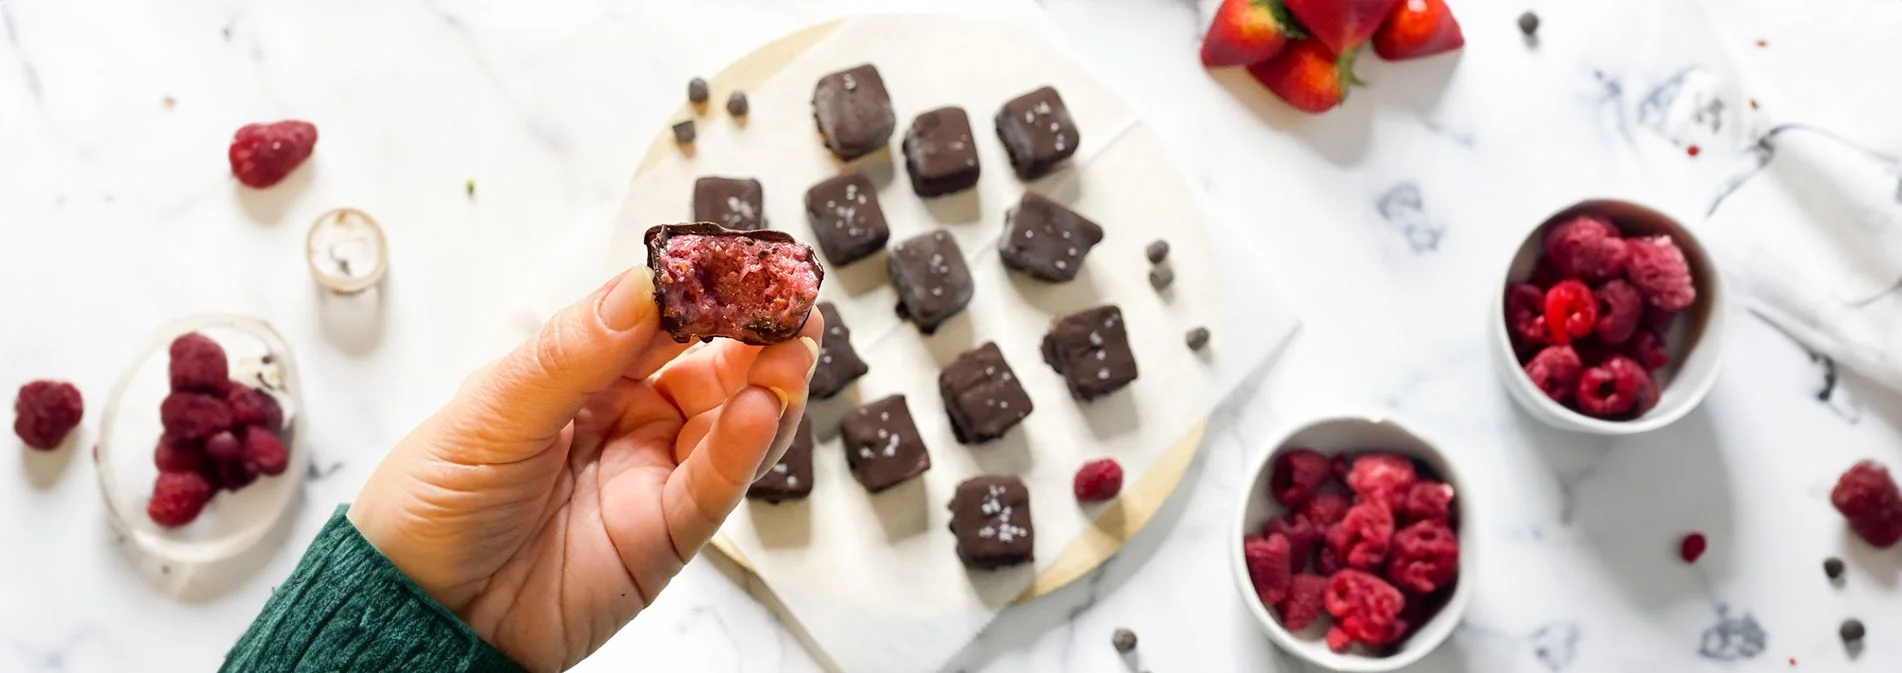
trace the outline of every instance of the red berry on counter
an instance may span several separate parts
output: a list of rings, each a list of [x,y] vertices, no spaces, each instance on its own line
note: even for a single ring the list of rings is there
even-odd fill
[[[49,452],[58,447],[65,438],[82,420],[84,409],[83,399],[77,388],[64,381],[38,380],[27,383],[18,390],[14,406],[16,416],[13,427],[16,434],[28,447]]]
[[[1703,534],[1694,532],[1686,535],[1680,540],[1679,552],[1681,558],[1686,564],[1695,563],[1707,549],[1707,539]]]
[[[1525,364],[1524,370],[1532,383],[1553,400],[1561,404],[1569,404],[1573,399],[1578,381],[1584,370],[1583,362],[1577,351],[1572,346],[1547,346]]]
[[[148,517],[155,523],[165,528],[175,528],[188,524],[197,518],[214,493],[214,489],[204,476],[196,472],[162,472],[158,477],[147,508]]]
[[[1902,540],[1902,495],[1886,467],[1868,459],[1857,463],[1840,476],[1831,493],[1831,503],[1847,520],[1852,530],[1870,544],[1879,548],[1887,548]]]
[[[1592,334],[1595,328],[1598,316],[1598,303],[1589,286],[1578,280],[1565,280],[1556,284],[1546,292],[1544,316],[1545,315],[1551,342],[1557,345],[1566,345],[1577,339]]]
[[[1394,9],[1372,38],[1373,49],[1381,58],[1391,61],[1413,59],[1455,50],[1463,47],[1464,41],[1460,26],[1443,0],[1402,0]]]
[[[1328,481],[1332,473],[1328,457],[1309,449],[1290,449],[1276,456],[1271,476],[1270,493],[1275,501],[1286,507],[1297,507],[1303,503]]]
[[[1123,479],[1123,471],[1119,464],[1112,459],[1100,459],[1085,463],[1074,476],[1073,489],[1075,497],[1081,502],[1093,502],[1107,500],[1116,496],[1121,490]]]
[[[1352,51],[1364,44],[1393,13],[1395,7],[1403,0],[1283,0],[1285,6],[1302,27],[1313,37],[1317,47],[1336,54]]]
[[[1207,67],[1243,66],[1264,62],[1278,54],[1289,38],[1301,36],[1280,0],[1223,0],[1216,12],[1201,47],[1200,60]]]
[[[1685,255],[1670,237],[1659,236],[1628,239],[1629,260],[1627,267],[1627,277],[1640,291],[1651,305],[1666,311],[1677,311],[1687,308],[1696,301],[1695,283]]]
[[[237,131],[228,150],[228,156],[232,173],[242,184],[259,189],[267,188],[280,182],[312,154],[318,135],[316,127],[308,122],[290,120],[267,124],[247,124]]]
[[[1249,74],[1290,106],[1307,113],[1318,114],[1340,105],[1344,100],[1348,86],[1359,83],[1351,70],[1359,49],[1338,55],[1317,40],[1305,39],[1289,43],[1275,58],[1248,67]]]
[[[169,378],[172,391],[217,392],[229,383],[227,355],[220,345],[202,334],[194,332],[179,336],[169,346]]]

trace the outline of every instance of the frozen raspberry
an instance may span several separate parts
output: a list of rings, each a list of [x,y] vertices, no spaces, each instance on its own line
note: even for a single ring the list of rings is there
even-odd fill
[[[1526,363],[1524,369],[1531,382],[1553,400],[1561,404],[1570,403],[1584,367],[1579,354],[1572,346],[1548,346]]]
[[[251,426],[244,431],[242,461],[247,470],[266,476],[276,476],[282,474],[287,466],[288,454],[285,446],[275,433],[261,426]]]
[[[1318,529],[1324,530],[1339,522],[1353,505],[1346,497],[1336,493],[1320,493],[1311,498],[1303,507],[1302,514]]]
[[[1376,570],[1387,557],[1394,532],[1394,520],[1390,509],[1381,501],[1365,500],[1351,508],[1341,522],[1327,532],[1327,544],[1350,569]]]
[[[221,346],[206,336],[195,332],[181,335],[172,342],[169,348],[169,378],[172,391],[218,392],[229,383],[227,356]]]
[[[84,409],[83,400],[77,388],[66,382],[47,380],[38,380],[27,383],[18,390],[14,407],[16,413],[14,431],[26,445],[35,449],[49,451],[58,447],[64,439],[80,422]]]
[[[208,469],[214,479],[216,486],[229,491],[236,491],[246,487],[257,479],[258,474],[247,467],[242,458],[236,460],[228,461],[210,461]]]
[[[1457,577],[1459,558],[1459,544],[1454,532],[1442,521],[1431,520],[1414,523],[1394,535],[1391,554],[1392,558],[1387,568],[1387,576],[1396,586],[1418,594],[1430,594]]]
[[[1637,289],[1624,280],[1614,279],[1597,287],[1593,294],[1598,301],[1598,319],[1594,330],[1600,342],[1613,346],[1625,343],[1636,330],[1643,316],[1645,302]]]
[[[1343,570],[1331,578],[1324,600],[1329,613],[1336,618],[1338,628],[1354,641],[1377,646],[1394,642],[1404,631],[1399,616],[1406,603],[1404,595],[1396,588],[1378,576],[1357,570]]]
[[[1398,505],[1417,478],[1413,463],[1407,457],[1388,453],[1371,453],[1357,457],[1346,480],[1350,488],[1362,498],[1381,503],[1389,508]]]
[[[233,419],[231,408],[220,398],[192,392],[172,392],[161,404],[161,420],[166,432],[187,440],[203,439],[231,427]]]
[[[1545,292],[1535,285],[1519,284],[1508,287],[1505,302],[1505,311],[1508,332],[1516,349],[1522,353],[1550,343],[1550,335],[1544,316],[1544,304]]]
[[[220,431],[205,440],[203,449],[206,457],[214,461],[227,462],[242,460],[243,456],[243,442],[232,431]]]
[[[202,472],[206,464],[206,458],[201,448],[190,441],[179,439],[169,434],[162,434],[155,448],[154,462],[160,472]]]
[[[148,502],[147,513],[154,523],[167,528],[175,528],[188,524],[197,518],[214,493],[213,487],[204,476],[196,472],[163,472],[158,476],[152,497]]]
[[[281,431],[283,423],[282,410],[274,397],[266,392],[233,382],[225,390],[224,399],[231,407],[235,425],[260,426],[273,431]]]
[[[282,121],[269,124],[247,124],[237,131],[227,153],[232,173],[242,184],[259,189],[267,188],[281,181],[311,155],[318,138],[317,130],[313,124],[301,121]]]
[[[1328,458],[1317,452],[1307,449],[1293,449],[1276,456],[1270,487],[1271,494],[1275,501],[1286,507],[1296,507],[1303,503],[1330,478],[1331,472]]]
[[[1663,339],[1658,333],[1648,329],[1644,329],[1637,332],[1625,346],[1625,353],[1648,370],[1655,371],[1669,365],[1670,357]]]
[[[1326,644],[1331,651],[1338,653],[1346,653],[1352,645],[1353,641],[1352,637],[1350,636],[1338,626],[1334,626],[1329,629],[1325,636],[1325,640]]]
[[[1879,548],[1887,548],[1902,540],[1902,495],[1886,467],[1868,459],[1856,464],[1842,474],[1831,493],[1831,503],[1848,521],[1851,528],[1868,543]]]
[[[1598,316],[1598,304],[1589,286],[1578,280],[1565,280],[1555,285],[1546,292],[1544,313],[1551,343],[1558,345],[1569,345],[1573,340],[1593,334]]]
[[[1279,606],[1282,626],[1290,631],[1298,631],[1308,626],[1325,612],[1325,595],[1330,582],[1327,578],[1312,574],[1298,574],[1292,578],[1287,596]]]
[[[1434,520],[1445,521],[1450,518],[1450,505],[1454,495],[1454,490],[1449,484],[1423,479],[1412,485],[1397,512],[1400,521],[1411,522]]]
[[[1586,370],[1580,378],[1576,392],[1577,406],[1583,413],[1600,418],[1616,418],[1635,413],[1642,413],[1638,405],[1641,399],[1648,397],[1653,405],[1656,401],[1655,382],[1641,365],[1627,357],[1614,355],[1606,359],[1601,365]]]
[[[1605,219],[1590,215],[1582,215],[1549,229],[1543,241],[1545,253],[1564,277],[1598,281],[1616,277],[1625,272],[1628,254],[1626,243],[1617,229]]]
[[[1708,544],[1706,536],[1700,533],[1693,532],[1686,535],[1680,540],[1680,558],[1687,564],[1694,563],[1703,555],[1707,548]]]
[[[1643,415],[1655,407],[1661,398],[1661,389],[1658,381],[1647,372],[1641,379],[1641,384],[1634,396],[1633,406],[1628,415],[1635,418]]]
[[[1629,239],[1630,259],[1626,275],[1651,305],[1666,311],[1678,311],[1689,307],[1696,299],[1695,284],[1687,261],[1683,253],[1668,235]]]
[[[1115,497],[1120,491],[1123,480],[1123,470],[1115,460],[1106,458],[1087,462],[1077,470],[1073,480],[1073,491],[1077,500],[1084,502],[1094,502],[1107,500]]]
[[[1286,596],[1292,577],[1289,540],[1279,535],[1272,535],[1265,538],[1250,538],[1244,541],[1244,558],[1251,579],[1259,598],[1267,605],[1279,604]]]
[[[1325,577],[1330,577],[1344,569],[1345,565],[1340,556],[1330,546],[1323,544],[1316,551],[1314,567],[1317,573]]]
[[[1322,539],[1321,530],[1314,526],[1304,514],[1292,513],[1268,521],[1265,525],[1262,533],[1264,537],[1278,534],[1284,536],[1290,543],[1291,570],[1298,573],[1305,570],[1311,558],[1314,545]]]

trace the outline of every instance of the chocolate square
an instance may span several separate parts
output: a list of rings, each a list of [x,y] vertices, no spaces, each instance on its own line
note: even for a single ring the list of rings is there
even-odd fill
[[[942,370],[939,377],[939,389],[957,440],[965,444],[979,444],[1002,437],[1008,430],[1023,421],[1035,409],[1030,399],[994,342],[988,342],[961,354]]]
[[[1007,211],[1004,234],[999,243],[999,252],[1005,265],[1041,280],[1061,283],[1073,280],[1081,268],[1085,257],[1093,246],[1102,240],[1103,230],[1099,225],[1056,202],[1033,192],[1025,192],[1018,204]]]
[[[809,416],[802,416],[793,441],[781,459],[760,478],[751,485],[746,494],[747,498],[776,503],[786,500],[804,499],[811,493],[813,482],[813,433]]]
[[[835,396],[851,383],[869,371],[868,365],[859,357],[850,341],[850,330],[839,315],[834,305],[829,302],[821,302],[816,307],[824,318],[826,329],[823,335],[817,363],[812,373],[809,386],[809,393],[812,398],[825,399]]]
[[[871,493],[881,492],[922,474],[931,467],[930,456],[916,428],[903,395],[892,395],[854,409],[842,419],[840,430],[848,465],[857,480]]]
[[[964,309],[973,295],[974,285],[969,269],[954,238],[941,229],[901,241],[893,246],[888,257],[888,268],[899,296],[898,314],[915,322],[922,333],[931,334],[944,322]]]
[[[889,96],[878,70],[871,63],[858,66],[823,76],[816,83],[812,100],[813,114],[817,128],[827,148],[841,160],[850,160],[873,152],[885,146],[895,128],[895,118]]]
[[[924,112],[915,118],[902,143],[907,170],[915,193],[922,197],[932,197],[968,189],[977,183],[980,173],[977,152],[967,114],[961,107],[945,107]]]
[[[1030,180],[1048,174],[1053,168],[1076,152],[1081,138],[1067,109],[1055,88],[1045,86],[1005,103],[995,117],[996,130],[1010,157],[1014,171],[1021,179]]]
[[[1042,348],[1045,361],[1064,378],[1074,399],[1088,401],[1119,390],[1138,377],[1137,366],[1129,346],[1123,318],[1118,307],[1110,305],[1090,309],[1059,319],[1044,338]]]
[[[766,227],[762,187],[756,179],[709,176],[696,179],[693,197],[693,220],[697,222],[710,222],[730,229],[741,230],[758,230]]]
[[[820,247],[829,262],[836,266],[842,266],[859,260],[883,248],[888,241],[890,234],[873,182],[863,172],[851,171],[820,182],[806,191],[805,206],[808,220]]]
[[[1030,562],[1034,557],[1034,526],[1032,522],[1028,489],[1019,477],[1006,475],[987,475],[968,479],[957,486],[948,508],[951,513],[950,529],[957,541],[957,555],[968,569],[994,569]]]

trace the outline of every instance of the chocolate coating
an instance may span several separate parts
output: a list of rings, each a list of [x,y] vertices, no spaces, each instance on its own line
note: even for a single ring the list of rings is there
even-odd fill
[[[974,284],[968,267],[954,238],[941,229],[901,241],[893,246],[888,257],[888,270],[895,284],[900,299],[899,314],[915,322],[922,333],[931,334],[944,322],[963,310],[968,304],[974,292]]]
[[[695,221],[716,223],[729,229],[744,230],[766,229],[765,212],[763,206],[763,189],[757,180],[749,178],[735,178],[708,176],[697,179],[694,186],[692,215]]]
[[[1102,240],[1103,230],[1099,225],[1056,202],[1033,192],[1025,192],[1018,203],[1007,212],[1004,233],[998,244],[999,254],[1006,265],[1038,279],[1053,282],[1066,282],[1074,279],[1090,249]]]
[[[813,484],[813,436],[810,416],[802,416],[793,441],[781,459],[761,477],[750,486],[746,494],[747,498],[776,503],[788,500],[804,499],[810,494]]]
[[[996,130],[1010,157],[1014,171],[1021,179],[1030,180],[1046,175],[1059,164],[1074,155],[1080,142],[1080,137],[1070,114],[1054,87],[1045,86],[1005,103],[995,117]]]
[[[1138,369],[1128,342],[1125,324],[1118,307],[1111,305],[1093,308],[1058,319],[1042,343],[1044,360],[1064,378],[1073,398],[1084,401],[1093,400],[1121,389],[1138,377]]]
[[[951,513],[950,530],[957,539],[957,554],[966,567],[974,569],[995,569],[1030,562],[1034,557],[1034,531],[1027,488],[1019,477],[1006,475],[987,475],[968,479],[958,485],[948,506]]]
[[[842,419],[840,429],[848,465],[857,480],[871,493],[881,492],[920,475],[931,467],[930,456],[916,428],[903,395],[892,395],[854,409]]]
[[[867,63],[823,76],[815,85],[812,103],[815,124],[828,150],[841,160],[850,160],[873,152],[887,145],[895,127],[895,117],[889,95],[876,67]]]
[[[868,372],[870,368],[858,355],[850,340],[850,331],[831,302],[820,302],[816,307],[824,318],[826,326],[817,363],[810,378],[809,393],[812,398],[825,399],[835,396],[851,383]]]
[[[1033,403],[994,342],[988,342],[961,354],[942,370],[939,377],[939,390],[957,440],[965,444],[979,444],[1000,438],[1011,428],[1022,422],[1034,409]]]
[[[944,107],[922,113],[915,118],[902,143],[907,171],[915,193],[922,197],[940,196],[968,189],[977,183],[980,173],[977,153],[968,117],[962,108]]]
[[[678,235],[697,235],[748,238],[778,244],[794,245],[804,249],[805,258],[819,282],[823,283],[824,269],[811,249],[784,232],[769,230],[745,231],[727,229],[711,223],[701,222],[688,224],[657,225],[648,229],[644,236],[648,267],[653,274],[655,303],[660,310],[659,325],[678,342],[684,343],[695,338],[709,342],[714,336],[723,336],[754,345],[768,345],[788,340],[796,336],[803,327],[809,312],[795,324],[783,324],[767,320],[745,321],[756,328],[735,334],[697,335],[684,333],[684,327],[690,321],[680,307],[669,306],[662,267],[667,238]]]
[[[829,262],[836,266],[843,266],[867,257],[884,247],[890,238],[888,225],[879,203],[876,189],[869,177],[857,170],[827,179],[811,187],[805,194],[805,206],[808,219],[820,248]]]

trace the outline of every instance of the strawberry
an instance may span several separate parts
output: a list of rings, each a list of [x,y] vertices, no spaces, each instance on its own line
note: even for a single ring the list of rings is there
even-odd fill
[[[1281,0],[1224,0],[1216,12],[1201,49],[1201,61],[1207,67],[1218,67],[1250,65],[1268,60],[1280,52],[1287,40],[1305,37],[1295,27]]]
[[[1312,36],[1318,39],[1336,54],[1344,54],[1367,41],[1403,0],[1283,0],[1288,10]]]
[[[1352,74],[1352,65],[1359,52],[1358,48],[1338,57],[1317,39],[1292,41],[1275,59],[1248,67],[1248,72],[1270,90],[1292,106],[1305,112],[1317,114],[1339,105],[1343,101],[1347,86],[1360,83]]]
[[[1381,58],[1392,61],[1412,59],[1459,49],[1464,43],[1460,27],[1444,0],[1403,0],[1371,39],[1375,51]]]

